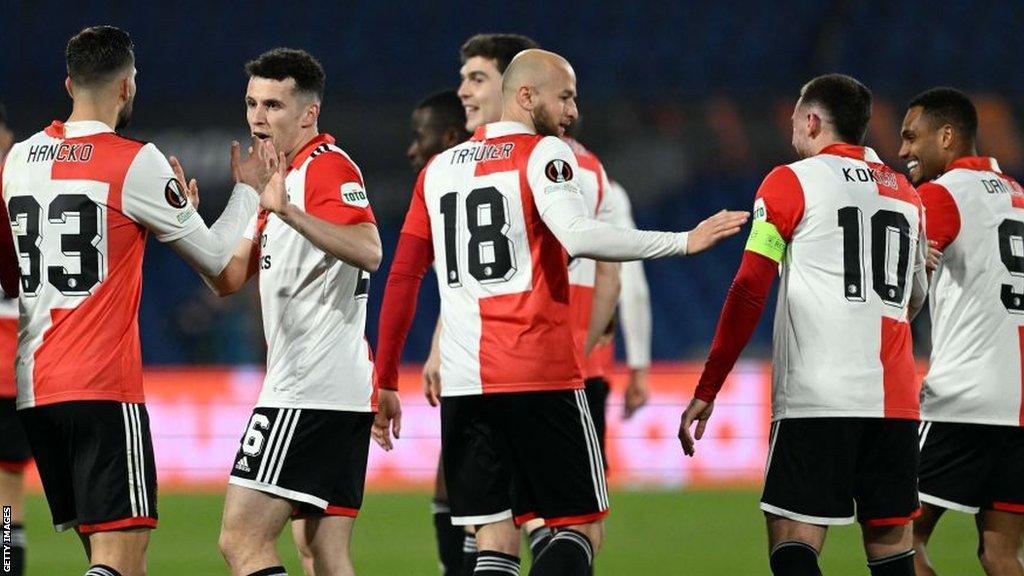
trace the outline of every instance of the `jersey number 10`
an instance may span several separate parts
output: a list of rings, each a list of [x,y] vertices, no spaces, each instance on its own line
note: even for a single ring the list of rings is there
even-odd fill
[[[879,210],[871,218],[871,251],[873,290],[883,302],[891,306],[902,307],[906,288],[910,253],[910,225],[905,216],[897,211]],[[862,213],[858,207],[846,207],[838,210],[838,224],[843,231],[844,275],[844,295],[847,300],[862,302],[866,300],[864,292],[864,279],[862,225]],[[892,263],[895,263],[895,276],[890,275]]]

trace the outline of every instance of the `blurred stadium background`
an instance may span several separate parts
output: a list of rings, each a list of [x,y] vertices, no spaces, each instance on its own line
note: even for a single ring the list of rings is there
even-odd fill
[[[209,220],[221,212],[229,189],[228,144],[247,137],[243,104],[245,62],[275,45],[305,48],[321,60],[328,75],[321,125],[362,167],[385,246],[385,263],[372,284],[367,337],[373,343],[384,279],[414,179],[405,157],[410,110],[424,95],[457,86],[458,46],[473,33],[500,31],[525,33],[571,60],[579,78],[582,125],[578,137],[601,157],[611,175],[629,190],[640,227],[680,230],[722,207],[745,208],[770,167],[791,160],[789,116],[800,85],[815,74],[837,71],[855,75],[873,89],[876,99],[868,140],[887,162],[902,168],[897,155],[905,101],[933,85],[953,85],[972,93],[979,108],[981,153],[998,157],[1005,171],[1020,177],[1024,163],[1020,126],[1024,81],[1024,3],[939,1],[637,2],[489,3],[435,2],[247,3],[231,7],[214,3],[33,3],[2,0],[0,9],[0,95],[20,140],[71,110],[63,87],[66,40],[84,26],[106,22],[129,30],[136,44],[139,89],[130,136],[154,142],[200,180],[203,213]],[[765,572],[764,535],[756,500],[765,456],[771,314],[766,315],[746,355],[747,363],[733,375],[697,459],[685,460],[675,438],[681,406],[690,396],[744,241],[737,239],[693,260],[648,263],[654,325],[651,405],[629,421],[620,421],[621,401],[610,405],[611,480],[617,489],[604,564],[612,574],[748,574]],[[176,254],[152,240],[147,250],[140,326],[162,493],[161,526],[152,540],[153,574],[168,574],[181,565],[191,574],[224,573],[215,546],[221,492],[239,434],[260,384],[264,348],[255,289],[223,300],[213,297]],[[425,357],[437,308],[436,288],[427,281],[406,352],[404,437],[393,455],[371,450],[370,495],[357,529],[355,559],[363,574],[434,574],[435,566],[426,492],[436,464],[438,417],[420,398],[417,365]],[[30,502],[30,566],[36,574],[63,574],[81,563],[76,540],[52,535],[41,496]],[[977,574],[971,520],[960,518],[940,528],[935,564],[953,574]],[[856,530],[839,530],[824,558],[827,574],[864,573]],[[927,323],[915,327],[919,354],[927,357]]]

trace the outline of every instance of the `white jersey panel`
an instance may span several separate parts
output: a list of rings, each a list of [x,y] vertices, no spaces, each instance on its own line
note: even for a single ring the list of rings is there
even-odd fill
[[[1022,425],[1022,339],[1024,335],[1024,203],[1018,197],[1015,208],[1011,187],[997,172],[959,168],[946,173],[934,182],[945,188],[956,204],[960,224],[958,236],[944,249],[940,265],[933,273],[930,291],[933,347],[930,366],[921,394],[922,418],[927,420],[1013,426]]]
[[[773,418],[814,417],[884,417],[885,411],[881,352],[883,318],[905,323],[913,273],[920,261],[919,240],[920,219],[916,205],[878,193],[881,186],[869,177],[861,181],[856,175],[872,173],[870,167],[862,160],[830,154],[821,154],[789,165],[798,179],[804,195],[804,215],[794,231],[781,267],[781,282],[775,319],[773,381]]]

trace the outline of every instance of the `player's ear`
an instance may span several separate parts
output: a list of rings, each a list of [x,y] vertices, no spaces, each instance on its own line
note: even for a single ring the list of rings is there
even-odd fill
[[[807,111],[807,133],[810,138],[815,138],[822,132],[822,118],[813,111]]]
[[[953,128],[950,124],[944,124],[939,130],[939,140],[941,148],[948,149],[954,145],[955,135]]]
[[[447,127],[442,136],[442,142],[445,148],[446,149],[456,145],[459,143],[459,138],[458,129],[451,127]]]
[[[314,101],[309,104],[303,119],[303,128],[312,126],[316,124],[320,113],[320,109],[321,105],[319,101]]]
[[[68,75],[65,80],[65,87],[67,92],[72,99],[74,99],[74,95],[73,84],[71,79]]]
[[[533,96],[534,96],[532,87],[528,86],[521,86],[516,90],[515,94],[517,102],[522,108],[529,111],[533,110],[535,105]]]

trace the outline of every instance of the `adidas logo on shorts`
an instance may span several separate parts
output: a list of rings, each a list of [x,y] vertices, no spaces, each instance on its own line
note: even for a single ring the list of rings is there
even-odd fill
[[[248,457],[244,456],[239,459],[235,465],[235,469],[246,473],[251,472],[251,470],[248,464],[247,458]]]

